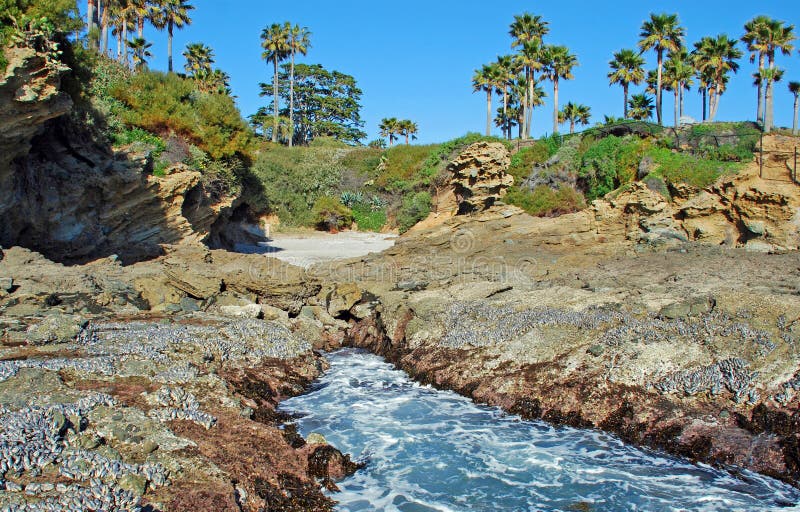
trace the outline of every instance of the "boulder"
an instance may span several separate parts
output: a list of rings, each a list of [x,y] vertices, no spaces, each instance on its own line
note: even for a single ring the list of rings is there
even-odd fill
[[[167,305],[173,304],[179,304],[185,293],[170,285],[167,279],[162,275],[156,276],[148,276],[135,279],[133,285],[152,310],[160,311],[165,309]]]
[[[78,315],[54,314],[46,317],[39,323],[30,326],[26,332],[26,337],[29,343],[36,345],[44,345],[54,343],[67,343],[74,340],[86,324],[86,320]]]
[[[354,283],[344,283],[336,286],[331,296],[327,309],[329,314],[333,317],[337,317],[350,311],[352,307],[360,301],[362,297],[362,293],[359,287]]]
[[[249,318],[256,319],[262,317],[262,306],[257,304],[247,304],[249,305],[237,306],[233,305],[221,306],[219,308],[220,313],[226,316],[237,318]]]
[[[287,325],[289,322],[289,317],[288,312],[278,308],[264,304],[259,305],[261,313],[263,319],[267,321],[275,321],[282,324]]]
[[[678,302],[665,306],[661,309],[659,314],[664,318],[669,319],[674,319],[683,318],[689,316],[691,312],[691,305],[689,302],[685,302],[681,301],[683,302]]]
[[[454,188],[458,204],[458,213],[463,214],[486,210],[503,197],[514,181],[513,177],[506,173],[510,164],[510,153],[502,143],[482,141],[472,144],[460,154],[448,165],[448,169],[453,175],[451,182]]]

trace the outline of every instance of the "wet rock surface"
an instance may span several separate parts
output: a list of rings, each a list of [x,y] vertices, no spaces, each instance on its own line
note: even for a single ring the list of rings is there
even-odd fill
[[[139,310],[126,302],[111,300],[100,306],[103,287],[80,294],[96,311],[74,316],[63,311],[74,307],[63,285],[63,301],[53,301],[32,292],[27,315],[0,316],[4,331],[0,355],[0,509],[11,510],[331,510],[334,502],[322,494],[322,487],[335,488],[333,480],[355,470],[348,458],[326,444],[308,446],[275,410],[280,399],[302,393],[326,365],[286,317],[275,321],[224,316],[202,311],[167,315]],[[3,264],[32,260],[41,268],[64,268],[23,251],[11,250]],[[20,272],[20,295],[34,291],[44,283]],[[105,271],[113,274],[115,265],[98,266],[89,275],[98,281]],[[15,291],[0,308],[20,306]],[[116,289],[131,292],[127,277],[116,284]],[[70,270],[53,279],[71,280]],[[211,299],[198,302],[210,308]]]

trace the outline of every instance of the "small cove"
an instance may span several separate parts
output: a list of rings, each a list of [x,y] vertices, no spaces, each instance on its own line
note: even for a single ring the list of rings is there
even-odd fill
[[[332,494],[342,511],[400,511],[405,512],[483,510],[533,511],[582,510],[700,510],[739,511],[792,510],[800,501],[800,491],[782,483],[751,472],[730,473],[625,444],[616,437],[599,431],[554,427],[538,421],[523,421],[496,408],[475,405],[469,400],[454,393],[421,386],[380,358],[362,351],[347,349],[328,354],[332,367],[307,394],[287,400],[281,406],[281,410],[301,416],[296,423],[303,436],[316,431],[342,451],[368,463],[365,468],[338,484],[342,492]]]

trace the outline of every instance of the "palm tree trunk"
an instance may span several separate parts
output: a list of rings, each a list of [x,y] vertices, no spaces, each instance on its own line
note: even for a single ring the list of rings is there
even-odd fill
[[[703,86],[702,91],[702,100],[703,104],[702,109],[702,121],[705,122],[707,118],[707,94],[708,88]]]
[[[575,128],[575,121],[576,120],[572,119],[570,121],[570,134],[574,134]]]
[[[129,62],[128,39],[128,27],[127,22],[124,21],[123,24],[122,36],[123,50],[123,62],[125,66],[129,66]]]
[[[87,34],[92,30],[94,26],[95,8],[95,0],[88,0],[87,5]]]
[[[288,143],[289,147],[293,147],[294,127],[294,80],[295,58],[295,53],[292,49],[291,56],[290,83],[290,103],[289,118],[290,122],[289,133],[289,141]]]
[[[800,97],[795,93],[794,105],[793,128],[792,132],[794,136],[798,135],[798,110],[800,106]]]
[[[122,61],[122,27],[118,25],[117,30],[118,30],[117,35],[117,61],[121,63]]]
[[[106,55],[108,54],[108,5],[106,5],[102,13],[101,24],[101,41],[102,39],[101,45],[103,54]]]
[[[663,49],[659,48],[657,52],[657,81],[656,100],[657,120],[659,125],[663,125],[662,114],[662,79],[663,57]]]
[[[710,89],[709,108],[709,121],[713,123],[716,115],[717,107],[718,95],[716,87]]]
[[[508,118],[507,112],[508,114],[508,89],[507,85],[504,85],[503,94],[503,135],[506,139],[508,126],[507,120]]]
[[[623,84],[624,98],[623,118],[627,119],[628,117],[628,101],[629,89],[629,85],[627,82]]]
[[[528,104],[527,119],[526,123],[527,127],[527,138],[532,138],[532,119],[534,99],[533,95],[534,91],[534,84],[535,78],[534,71],[532,68],[530,71],[530,78],[528,86],[528,92],[527,96]]]
[[[137,22],[138,22],[137,33],[137,37],[139,38],[143,38],[143,35],[145,20],[143,16],[139,16]]]
[[[492,107],[491,109],[492,97],[492,87],[489,87],[487,94],[487,109],[486,132],[486,136],[490,136],[491,132],[491,113]]]
[[[684,117],[685,107],[684,103],[685,93],[685,84],[682,82],[680,85],[680,117]]]
[[[405,139],[406,145],[409,145],[410,144],[409,140],[409,136],[407,132],[405,135]]]
[[[763,126],[764,122],[764,112],[765,108],[764,103],[764,92],[763,80],[758,80],[758,95],[757,118],[757,122]],[[763,76],[765,56],[762,52],[759,52],[759,65],[758,63],[759,76]]]
[[[766,88],[765,107],[765,132],[770,133],[773,127],[774,119],[774,84],[770,76],[767,82]]]
[[[521,134],[521,138],[527,138],[528,130],[527,124],[528,120],[529,89],[528,85],[531,81],[531,77],[530,68],[526,66],[525,69],[525,74],[526,86],[522,103],[522,113]]]
[[[769,56],[769,66],[770,72],[767,78],[765,97],[764,129],[767,134],[772,131],[774,120],[774,109],[773,105],[774,91],[774,56]]]
[[[279,106],[279,102],[278,69],[278,57],[276,53],[273,58],[274,64],[274,81],[273,85],[274,101],[274,111],[273,109],[274,116],[272,138],[272,143],[277,143],[278,127]],[[391,135],[390,140],[391,142]]]
[[[168,73],[173,73],[173,33],[174,27],[173,22],[171,19],[168,23]]]
[[[675,99],[674,106],[674,127],[677,128],[679,127],[679,119],[680,97],[680,84],[676,84],[674,92]]]
[[[554,94],[553,98],[554,102],[553,121],[553,133],[558,133],[558,76],[554,72],[553,84],[554,90]]]

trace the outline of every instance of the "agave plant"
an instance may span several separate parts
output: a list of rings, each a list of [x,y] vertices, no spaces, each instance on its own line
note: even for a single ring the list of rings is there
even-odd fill
[[[376,195],[372,195],[369,201],[370,207],[372,211],[378,211],[382,209],[386,206],[386,202],[380,197]]]
[[[355,205],[363,202],[363,195],[359,192],[347,191],[343,191],[340,197],[340,202],[345,206],[352,209]]]

